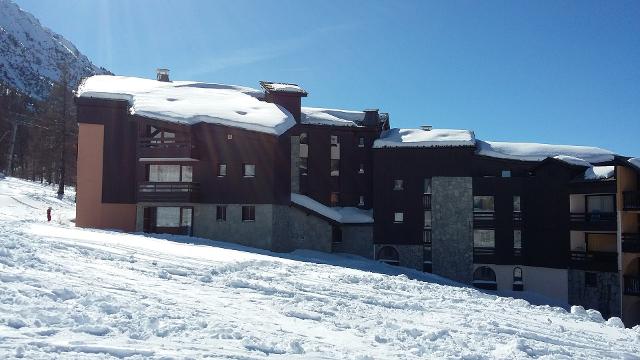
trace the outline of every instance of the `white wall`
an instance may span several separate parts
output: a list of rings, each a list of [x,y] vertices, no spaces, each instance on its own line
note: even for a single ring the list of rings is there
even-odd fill
[[[558,269],[538,267],[523,266],[519,266],[522,270],[524,291],[538,293],[559,302],[568,303],[568,271],[565,269]],[[511,291],[513,284],[513,269],[517,266],[515,265],[474,264],[474,270],[481,266],[487,266],[494,270],[496,274],[497,288],[498,291]]]

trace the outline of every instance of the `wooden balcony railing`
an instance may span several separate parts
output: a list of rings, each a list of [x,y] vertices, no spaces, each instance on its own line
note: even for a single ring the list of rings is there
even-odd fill
[[[629,253],[640,253],[640,233],[622,233],[622,251]]]
[[[570,264],[572,268],[584,270],[603,271],[617,271],[618,254],[614,252],[594,252],[574,251],[570,251]]]
[[[152,157],[175,158],[198,158],[197,153],[194,146],[190,140],[173,140],[161,142],[157,139],[151,138],[138,138],[139,156],[142,157]]]
[[[516,227],[521,227],[522,225],[522,219],[523,221],[522,213],[519,211],[514,211],[513,214],[513,225]]]
[[[628,276],[624,276],[624,295],[640,296],[640,277]]]
[[[199,184],[190,182],[145,182],[139,184],[138,193],[138,202],[198,202]]]
[[[624,192],[623,193],[623,210],[632,211],[636,210],[640,210],[640,191],[626,191]]]
[[[474,256],[491,256],[495,255],[495,248],[485,247],[474,247]]]
[[[474,227],[480,227],[478,228],[487,227],[491,227],[493,224],[495,220],[495,212],[491,211],[474,211],[473,214]]]

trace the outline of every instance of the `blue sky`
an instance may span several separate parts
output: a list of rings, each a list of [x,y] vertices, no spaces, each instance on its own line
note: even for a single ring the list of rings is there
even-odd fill
[[[95,63],[119,75],[155,77],[155,67],[169,67],[172,79],[209,81],[258,87],[259,79],[299,83],[310,92],[303,105],[355,109],[376,107],[389,112],[393,127],[416,127],[424,123],[440,128],[471,128],[484,140],[522,141],[601,146],[626,155],[640,156],[640,1],[297,1],[95,0],[15,0],[19,5],[39,18],[42,23],[70,40]]]

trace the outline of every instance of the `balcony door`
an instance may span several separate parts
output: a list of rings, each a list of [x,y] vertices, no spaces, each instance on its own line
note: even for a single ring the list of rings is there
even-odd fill
[[[192,235],[193,214],[193,207],[168,207],[145,207],[144,212],[143,231],[149,233],[163,233],[181,235]]]
[[[587,213],[591,214],[602,213],[615,213],[615,199],[613,195],[586,195],[586,201]]]

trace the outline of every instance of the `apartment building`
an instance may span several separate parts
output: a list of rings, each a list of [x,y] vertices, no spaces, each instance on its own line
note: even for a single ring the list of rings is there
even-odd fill
[[[321,251],[350,253],[445,276],[483,289],[537,293],[549,304],[578,304],[597,309],[605,316],[621,316],[628,326],[640,323],[640,197],[639,186],[640,162],[603,149],[579,146],[488,142],[477,139],[472,131],[436,129],[391,129],[388,114],[372,109],[357,111],[303,107],[302,100],[309,94],[296,84],[261,82],[261,90],[235,86],[169,80],[168,72],[161,71],[157,80],[109,76],[92,76],[79,87],[77,99],[79,128],[77,210],[77,226],[198,236],[283,252],[301,248]]]

